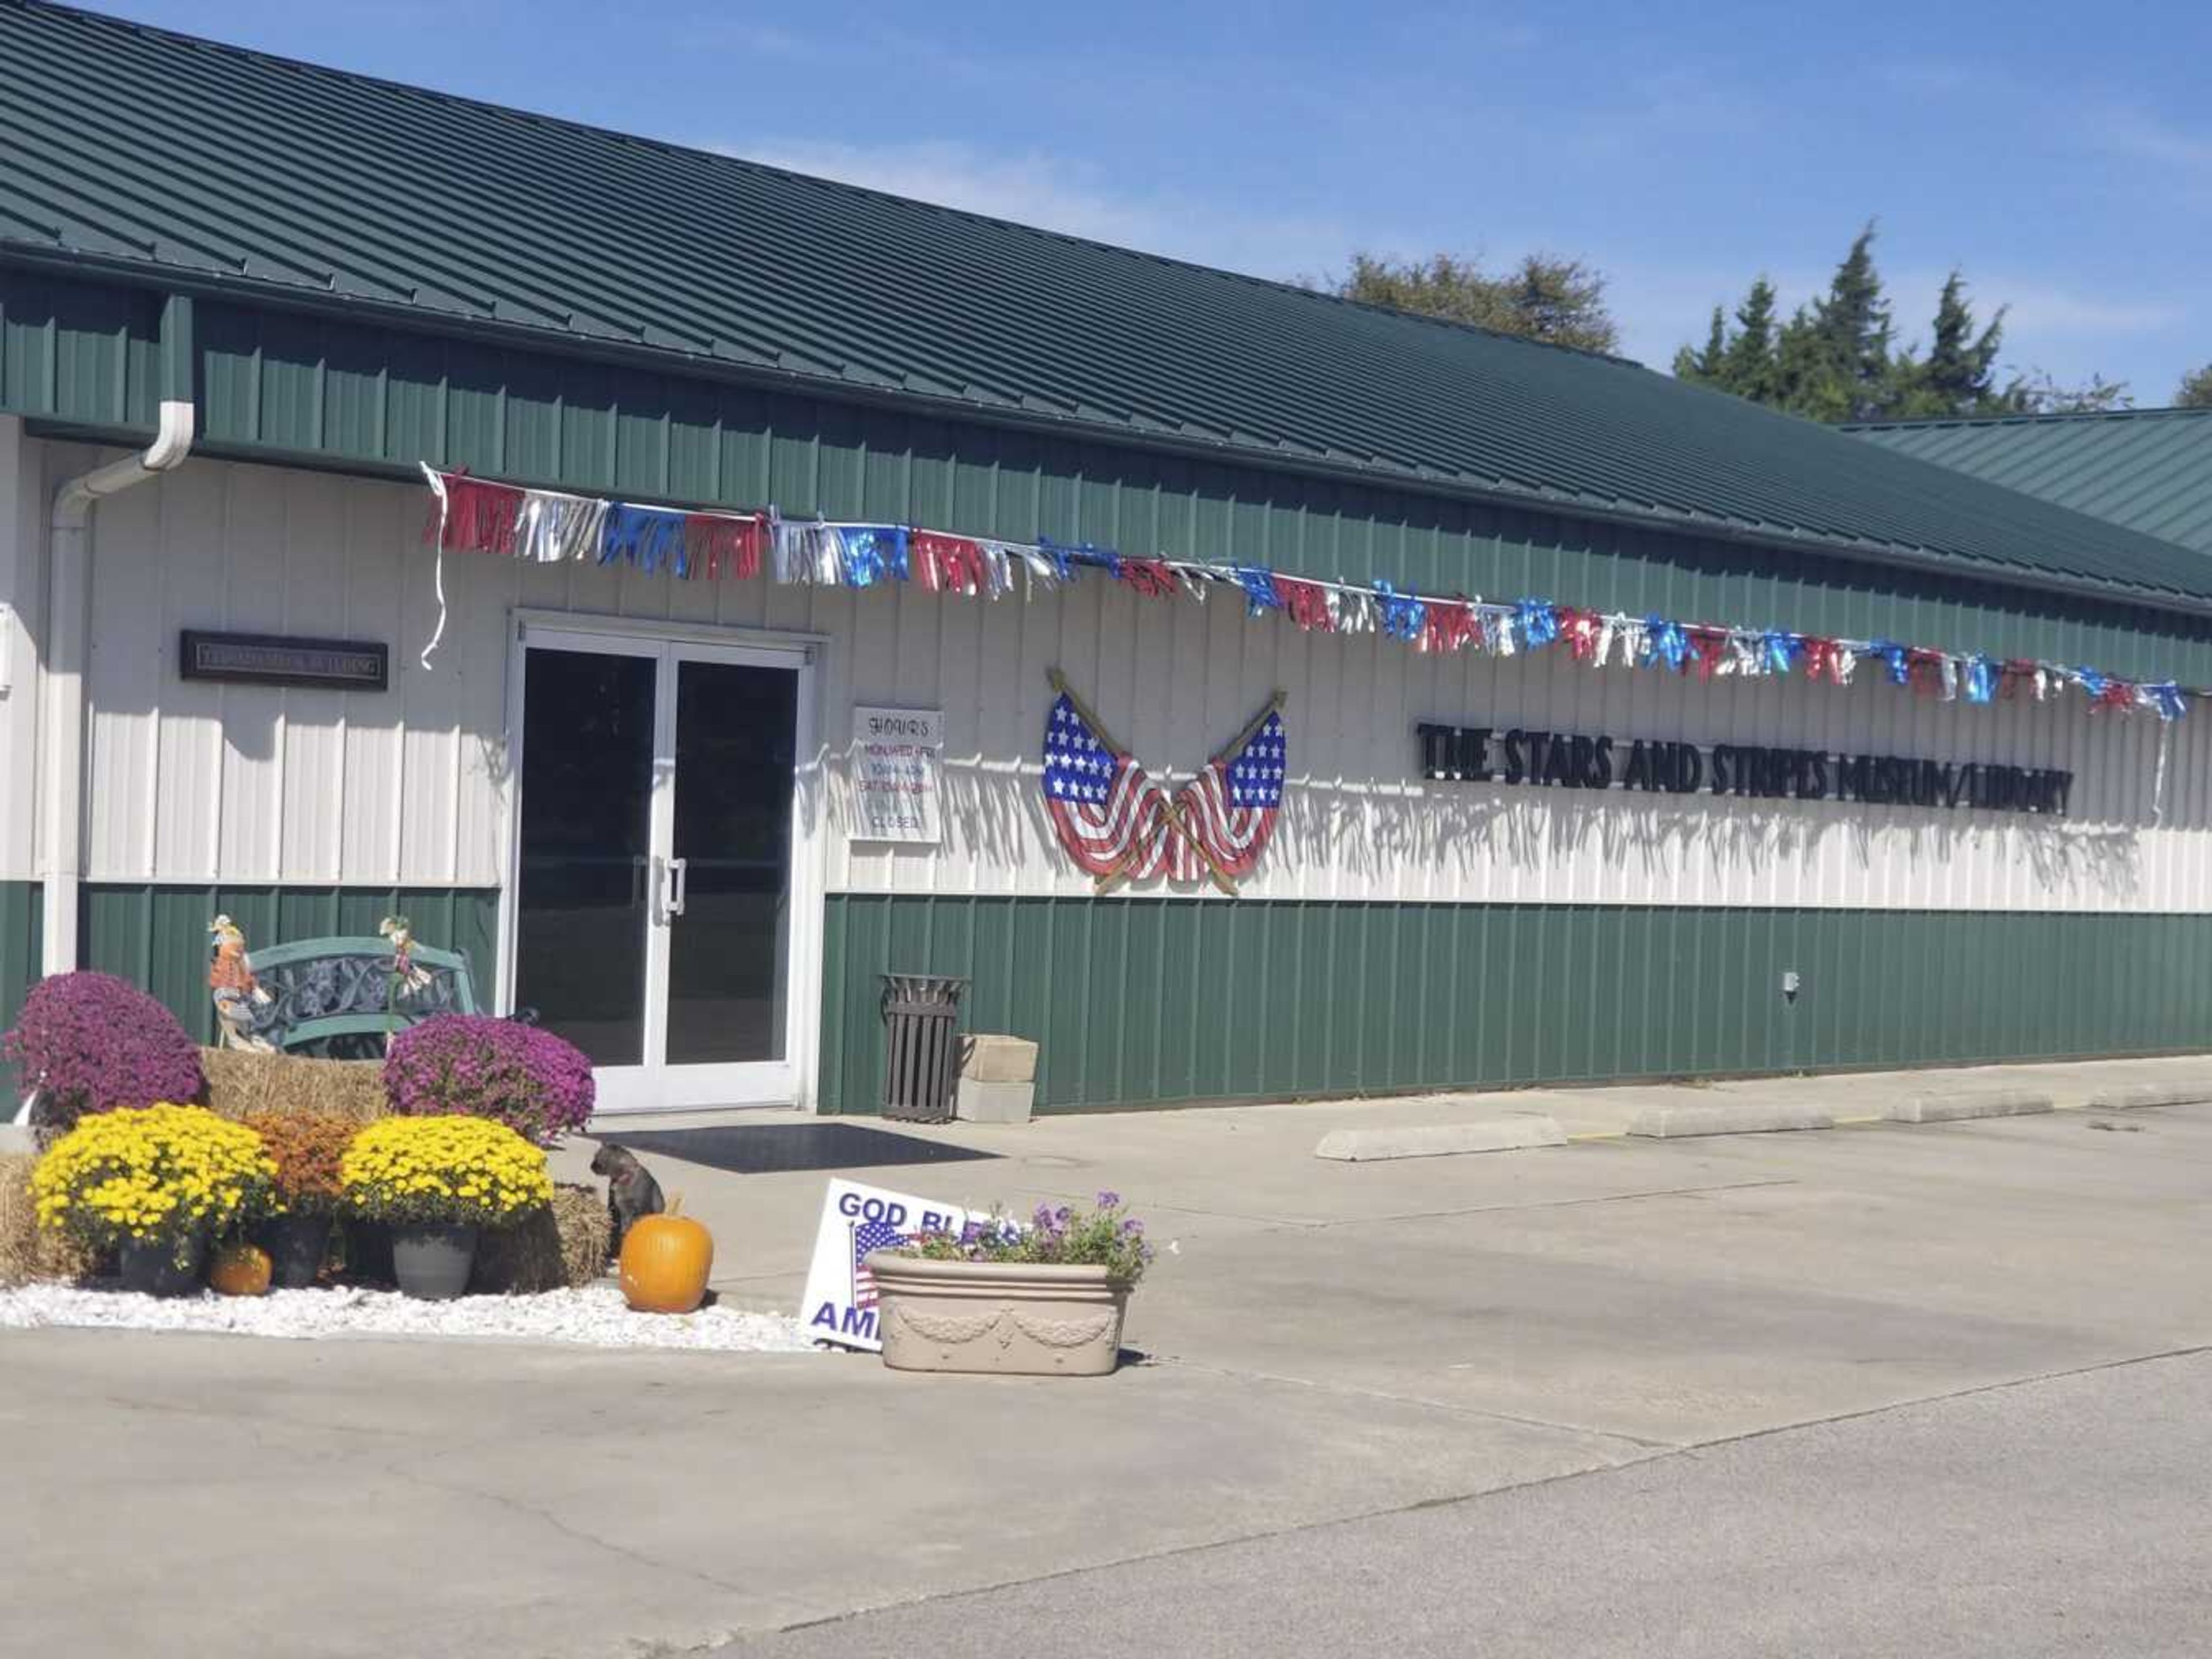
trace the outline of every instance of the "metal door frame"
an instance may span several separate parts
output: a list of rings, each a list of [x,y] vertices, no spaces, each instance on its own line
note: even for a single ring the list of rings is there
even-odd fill
[[[820,1023],[824,841],[821,796],[824,770],[817,732],[817,675],[825,640],[819,635],[760,629],[672,624],[585,614],[515,610],[510,641],[504,743],[507,765],[505,877],[499,900],[499,1007],[511,1013],[515,1001],[523,793],[526,775],[523,740],[527,653],[534,647],[649,658],[655,665],[653,773],[648,834],[649,887],[642,1062],[635,1066],[598,1067],[599,1111],[611,1113],[777,1104],[817,1109],[816,1079]],[[668,1066],[665,1063],[669,921],[663,909],[666,862],[672,850],[676,675],[684,660],[734,663],[786,669],[797,675],[787,950],[785,1060]]]

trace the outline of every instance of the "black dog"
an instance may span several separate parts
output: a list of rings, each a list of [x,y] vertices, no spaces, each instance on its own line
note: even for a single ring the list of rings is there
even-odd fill
[[[596,1152],[590,1165],[592,1172],[609,1177],[608,1202],[611,1223],[608,1261],[617,1261],[626,1232],[641,1216],[660,1213],[665,1208],[662,1190],[655,1179],[630,1152],[616,1145],[603,1145]]]

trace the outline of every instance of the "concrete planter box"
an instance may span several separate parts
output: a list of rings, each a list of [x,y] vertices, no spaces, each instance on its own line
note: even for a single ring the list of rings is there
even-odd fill
[[[888,1367],[906,1370],[1042,1376],[1100,1376],[1115,1370],[1129,1288],[1112,1284],[1103,1267],[929,1261],[875,1251],[866,1259],[880,1295],[883,1358]]]

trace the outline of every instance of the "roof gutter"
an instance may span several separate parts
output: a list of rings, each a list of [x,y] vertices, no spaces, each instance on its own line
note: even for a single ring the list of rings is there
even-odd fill
[[[196,411],[191,395],[191,301],[172,295],[164,305],[161,331],[162,395],[156,436],[147,449],[67,479],[55,490],[49,526],[41,713],[44,765],[42,796],[45,837],[42,971],[49,975],[79,966],[78,908],[85,848],[84,811],[85,689],[94,510],[99,502],[174,469],[188,457],[195,434]]]

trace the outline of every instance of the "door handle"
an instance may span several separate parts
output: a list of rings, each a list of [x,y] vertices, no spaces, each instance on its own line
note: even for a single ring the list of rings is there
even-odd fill
[[[666,885],[665,895],[664,909],[665,916],[672,919],[684,913],[689,860],[682,858],[671,858],[665,862]]]

